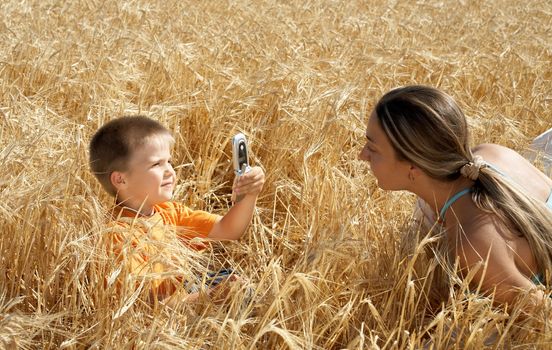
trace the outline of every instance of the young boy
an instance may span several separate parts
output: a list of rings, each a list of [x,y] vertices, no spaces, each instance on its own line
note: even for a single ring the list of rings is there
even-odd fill
[[[107,192],[115,197],[115,206],[107,240],[118,263],[124,268],[137,284],[147,285],[154,300],[175,302],[196,300],[200,295],[188,286],[194,284],[182,265],[193,269],[193,263],[188,256],[197,257],[193,250],[200,251],[206,248],[206,244],[197,241],[196,237],[218,240],[235,240],[240,238],[251,221],[257,198],[263,186],[265,178],[263,170],[259,167],[252,167],[250,171],[238,178],[233,187],[233,196],[243,196],[223,217],[202,211],[194,211],[179,203],[171,201],[176,180],[171,157],[171,148],[174,140],[169,131],[155,120],[141,116],[116,118],[103,126],[94,135],[90,144],[90,165],[93,173]],[[209,287],[207,293],[214,292],[219,287]],[[231,275],[227,280],[236,280],[235,275]],[[191,249],[182,249],[182,243]]]

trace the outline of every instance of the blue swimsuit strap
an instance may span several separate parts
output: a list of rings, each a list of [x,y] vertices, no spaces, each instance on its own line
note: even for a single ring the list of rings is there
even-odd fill
[[[490,163],[486,162],[486,166],[494,171],[498,173],[504,177],[509,178],[509,176],[502,171],[497,167]]]
[[[440,221],[444,221],[444,215],[451,205],[461,197],[466,194],[471,192],[473,190],[470,188],[466,188],[462,190],[456,193],[456,194],[446,201],[439,214]],[[501,171],[501,170],[489,163],[486,163],[486,166],[503,176],[508,176]]]
[[[466,194],[471,192],[473,190],[470,188],[466,188],[462,190],[461,190],[454,195],[446,201],[444,205],[441,209],[439,213],[439,216],[440,220],[444,221],[444,215],[451,205],[461,197]]]

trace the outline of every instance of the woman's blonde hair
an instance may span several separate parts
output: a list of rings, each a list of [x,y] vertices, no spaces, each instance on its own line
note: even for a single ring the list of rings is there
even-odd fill
[[[375,108],[375,113],[382,128],[388,137],[399,159],[411,162],[431,177],[444,181],[451,181],[461,176],[461,169],[467,164],[472,164],[476,161],[470,147],[468,128],[466,118],[452,97],[435,88],[424,86],[407,86],[392,90],[381,98]],[[486,212],[496,214],[502,222],[527,239],[538,265],[539,270],[548,284],[552,270],[552,213],[545,203],[529,196],[509,178],[490,167],[482,166],[472,189],[472,198],[476,206]]]

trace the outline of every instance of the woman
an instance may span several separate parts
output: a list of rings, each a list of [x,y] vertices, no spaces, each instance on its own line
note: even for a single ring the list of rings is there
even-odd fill
[[[390,91],[380,99],[370,117],[366,133],[367,143],[359,155],[362,160],[368,161],[380,188],[387,190],[407,190],[419,196],[436,220],[435,225],[443,229],[452,261],[458,260],[461,274],[465,275],[470,270],[475,273],[471,283],[486,293],[494,292],[495,302],[510,303],[524,291],[532,290],[534,302],[542,301],[544,294],[535,288],[536,284],[550,282],[552,271],[552,181],[515,151],[495,144],[484,144],[471,148],[468,141],[468,131],[465,116],[451,97],[434,88],[422,86],[407,86]],[[486,268],[477,268],[482,262],[486,264]]]

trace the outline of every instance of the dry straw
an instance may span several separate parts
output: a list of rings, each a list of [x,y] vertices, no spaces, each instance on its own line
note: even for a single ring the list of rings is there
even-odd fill
[[[457,98],[469,117],[475,141],[498,142],[522,151],[531,138],[550,126],[552,63],[549,1],[461,1],[457,2],[343,1],[273,2],[255,1],[28,1],[5,1],[0,8],[0,230],[0,348],[80,349],[85,348],[339,349],[428,349],[529,347],[548,349],[551,339],[536,315],[527,315],[522,323],[513,320],[522,310],[493,308],[491,300],[470,292],[466,281],[457,281],[453,270],[443,275],[441,262],[430,253],[438,241],[408,226],[413,199],[405,194],[380,192],[364,163],[355,160],[362,144],[366,117],[379,95],[395,86],[414,83],[438,86]],[[216,245],[206,264],[235,266],[255,284],[253,304],[245,305],[246,291],[235,290],[225,304],[178,305],[175,309],[149,303],[145,290],[130,288],[119,291],[108,280],[118,274],[101,244],[110,200],[87,170],[87,146],[92,132],[109,119],[131,113],[147,114],[168,126],[176,136],[175,156],[180,181],[175,198],[193,207],[222,213],[228,208],[232,177],[228,139],[237,131],[244,131],[251,141],[252,161],[266,169],[267,179],[251,228],[238,243]],[[175,272],[190,273],[180,265]],[[170,247],[185,256],[185,249]]]

